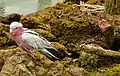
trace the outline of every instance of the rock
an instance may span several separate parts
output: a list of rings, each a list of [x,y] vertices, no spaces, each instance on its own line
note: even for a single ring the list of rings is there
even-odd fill
[[[46,76],[47,70],[45,68],[38,66],[36,66],[36,76]]]
[[[85,68],[73,67],[75,68],[70,69],[69,73],[73,76],[86,76],[87,72],[83,69]]]
[[[5,61],[7,58],[8,57],[9,57],[17,53],[17,52],[21,52],[21,49],[19,48],[13,47],[15,48],[9,49],[10,48],[5,49],[1,49],[0,52],[0,59],[1,59]]]
[[[56,38],[51,32],[43,30],[44,29],[32,29],[41,35],[42,36],[46,38],[50,41],[55,41]]]
[[[4,46],[4,47],[8,45],[12,45],[16,43],[14,41],[10,39],[9,26],[10,25],[7,25],[0,23],[0,47]]]
[[[36,15],[35,14],[28,14],[29,15],[23,16],[23,17],[22,16],[20,22],[24,25],[24,27],[27,27],[27,28],[41,28],[41,29],[44,29],[44,30],[49,31],[51,30],[51,28],[49,24],[48,25],[46,21],[48,21],[50,17],[49,13],[47,11],[44,11],[44,10],[40,12],[36,12]],[[35,17],[34,16],[35,16]],[[45,20],[44,20],[45,19]]]
[[[80,66],[88,71],[91,71],[95,69],[96,68],[98,68],[102,66],[102,63],[99,62],[101,62],[100,59],[101,61],[100,57],[94,54],[90,54],[85,52],[81,50],[80,55],[78,60],[79,62],[79,66]]]
[[[120,75],[120,64],[115,64],[117,65],[114,65],[106,70],[105,73],[105,75],[110,76],[110,75],[113,76],[119,75],[118,76]]]
[[[103,48],[104,52],[105,50],[106,49],[111,49],[113,45],[114,39],[114,29],[112,25],[109,23],[112,21],[110,16],[105,16],[107,15],[102,12],[91,12],[87,10],[85,11],[79,8],[81,8],[82,7],[75,4],[67,3],[59,3],[55,5],[56,6],[46,8],[46,9],[33,13],[22,17],[21,20],[22,23],[27,27],[37,29],[42,29],[49,32],[54,36],[56,37],[56,38],[52,40],[50,39],[52,41],[56,41],[60,43],[55,43],[51,45],[59,50],[67,50],[69,52],[65,52],[72,58],[70,60],[68,56],[68,62],[67,60],[63,61],[60,62],[63,64],[64,64],[65,69],[62,74],[62,75],[66,75],[67,74],[68,76],[70,75],[69,70],[74,67],[78,67],[80,66],[88,71],[94,71],[94,69],[100,68],[100,67],[112,64],[115,62],[116,63],[117,61],[113,61],[111,58],[111,56],[109,56],[106,58],[101,55],[102,54],[98,52],[90,53],[90,49],[87,49],[87,51],[84,49],[83,51],[78,48],[80,48],[79,45],[83,44],[87,45],[88,44],[93,44],[98,45]],[[98,48],[97,50],[100,48],[96,46],[93,48]],[[113,58],[116,60],[117,60],[116,57]],[[108,50],[106,51],[110,52]],[[115,51],[114,54],[116,54]],[[114,56],[113,53],[112,56]],[[62,44],[63,46],[60,45]],[[92,49],[91,51],[93,51]],[[64,48],[65,46],[65,49]],[[108,53],[107,54],[108,56]],[[119,55],[118,56],[119,58]],[[119,59],[118,61],[119,62]],[[108,63],[109,62],[111,63]]]
[[[76,4],[80,4],[80,1],[86,2],[90,0],[64,0],[65,4],[67,2],[71,2]]]
[[[91,4],[100,5],[104,5],[105,4],[105,0],[89,0],[85,3]]]
[[[19,22],[21,17],[21,15],[16,13],[13,13],[6,16],[7,17],[3,17],[0,19],[0,23],[1,22],[4,24],[9,24],[14,21],[15,21]]]
[[[39,66],[36,65],[36,63],[33,58],[25,54],[26,55],[21,54],[23,55],[19,54],[15,54],[12,56],[7,58],[3,67],[0,73],[1,76],[13,75],[14,76],[34,76],[38,75],[43,76],[46,72],[46,71],[43,67]]]
[[[67,48],[63,45],[57,42],[50,42],[52,43],[50,44],[58,50],[65,54],[70,55],[71,55],[67,50]]]
[[[66,3],[67,2],[71,2],[76,4],[80,4],[80,1],[84,1],[82,2],[90,4],[94,5],[92,4],[97,5],[104,5],[105,1],[106,0],[67,0],[63,1]]]
[[[111,50],[106,50],[99,46],[97,46],[90,44],[84,45],[86,44],[81,44],[80,47],[79,51],[80,49],[82,51],[83,49],[83,51],[88,53],[93,54],[104,57],[108,57],[118,59],[120,58],[120,52],[115,51]]]
[[[40,60],[40,64],[44,64],[41,66],[45,67],[48,67],[54,62],[49,59],[44,55],[39,52],[35,52],[33,53],[32,53],[36,58],[39,62]],[[38,62],[38,64],[39,64],[39,63]]]
[[[116,51],[103,49],[103,48],[97,45],[91,44],[85,44],[87,45],[81,44],[79,50],[76,52],[79,52],[79,60],[78,58],[79,62],[79,66],[80,66],[87,70],[88,71],[93,71],[93,70],[98,68],[112,65],[120,62],[119,58],[120,52],[118,52]]]
[[[38,52],[33,53],[31,54],[36,56],[34,60],[31,56],[24,54],[20,54],[18,53],[20,49],[13,49],[8,48],[8,46],[14,45],[14,41],[13,43],[11,39],[9,39],[9,30],[7,25],[7,29],[6,30],[6,25],[2,24],[0,24],[0,38],[1,38],[0,42],[1,46],[7,46],[6,50],[0,50],[0,59],[4,60],[4,65],[2,66],[1,75],[5,75],[22,76],[69,76],[73,75],[78,76],[82,74],[86,74],[86,70],[87,71],[95,73],[92,71],[98,71],[98,67],[100,69],[113,64],[116,63],[120,63],[119,59],[120,57],[119,52],[108,50],[106,49],[111,49],[113,45],[115,37],[119,39],[119,34],[115,35],[114,33],[119,33],[119,31],[115,31],[113,26],[108,22],[112,21],[111,17],[107,18],[103,12],[95,12],[86,10],[86,11],[82,10],[80,6],[75,4],[67,3],[59,3],[54,6],[46,8],[37,12],[29,14],[25,16],[22,16],[20,22],[23,23],[24,27],[35,30],[37,32],[41,35],[48,39],[51,42],[52,46],[61,51],[66,53],[68,57],[65,57],[63,60],[54,62],[50,60],[43,55]],[[118,22],[115,24],[119,24],[119,19]]]
[[[54,63],[49,66],[50,68],[47,74],[47,76],[60,76],[62,74],[64,67],[60,62],[55,62],[57,63]]]
[[[114,37],[113,35],[114,39],[113,45],[111,49],[117,51],[120,49],[120,45],[119,47],[120,41],[120,35],[119,30],[120,32],[120,26],[115,26],[114,29],[115,27],[114,32]]]
[[[63,71],[64,65],[62,64],[58,61],[53,62],[48,59],[44,56],[39,57],[40,59],[39,61],[37,58],[33,58],[29,55],[25,53],[18,53],[18,52],[13,54],[13,55],[10,56],[10,53],[8,53],[9,51],[7,51],[3,54],[7,54],[6,53],[9,55],[7,57],[3,55],[3,57],[2,57],[5,61],[4,65],[0,67],[2,67],[2,69],[0,73],[1,76],[6,76],[10,75],[17,76],[52,76],[50,75],[54,76],[58,76],[61,75],[64,70]],[[13,50],[19,51],[16,49],[11,49],[13,51],[10,51],[10,52],[15,51]],[[1,65],[1,61],[0,63]]]
[[[65,46],[69,52],[73,52],[76,51],[76,46],[84,43],[87,44],[93,43],[101,46],[108,49],[112,47],[113,39],[111,36],[113,36],[113,33],[112,26],[108,23],[104,13],[98,12],[82,11],[81,6],[78,6],[74,4],[68,3],[59,3],[52,7],[49,7],[43,10],[30,14],[27,15],[22,17],[20,21],[22,22],[25,27],[37,29],[36,31],[38,31],[38,29],[42,29],[49,32],[51,34],[47,34],[50,35],[45,38],[53,37],[52,38],[56,37],[57,38],[53,39],[50,38],[51,41],[57,41],[61,44],[65,45]],[[42,32],[44,31],[39,30]]]
[[[65,61],[66,64],[71,64],[73,62],[73,58],[66,57],[62,60]]]
[[[4,60],[2,59],[0,59],[0,72],[4,64]]]

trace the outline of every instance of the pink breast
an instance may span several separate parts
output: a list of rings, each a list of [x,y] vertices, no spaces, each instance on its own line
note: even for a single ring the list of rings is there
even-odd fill
[[[21,41],[20,46],[22,48],[26,50],[26,49],[29,50],[33,50],[33,48],[25,42],[23,41]]]
[[[21,37],[22,35],[23,30],[24,32],[23,27],[22,27],[18,29],[15,29],[12,33],[12,39],[16,42],[18,46],[25,50],[25,49],[29,50],[33,50],[33,48],[24,41],[23,42]]]
[[[28,50],[33,50],[33,48],[24,41],[22,40],[21,35],[15,36],[17,35],[11,37],[13,38],[13,39],[19,47],[25,50],[27,49]]]

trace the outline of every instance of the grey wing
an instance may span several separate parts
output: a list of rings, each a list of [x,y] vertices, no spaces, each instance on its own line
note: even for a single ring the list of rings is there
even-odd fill
[[[36,32],[31,30],[29,30],[26,28],[25,27],[23,33],[30,33],[38,36],[40,35]]]
[[[35,49],[43,49],[49,47],[51,47],[50,42],[43,37],[36,35],[38,34],[32,34],[36,32],[34,32],[30,31],[32,32],[28,31],[30,32],[23,32],[22,37],[21,37],[23,41],[24,41],[29,45]]]

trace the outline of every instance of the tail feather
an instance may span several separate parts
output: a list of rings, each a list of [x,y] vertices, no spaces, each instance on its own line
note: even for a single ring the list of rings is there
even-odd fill
[[[53,48],[48,48],[42,49],[43,54],[47,57],[53,61],[61,59],[65,56],[64,55],[61,51],[59,51],[56,49],[52,47]]]
[[[46,53],[44,54],[51,58],[54,57],[55,59],[59,59],[57,57],[52,54],[52,53],[45,49],[43,51]]]

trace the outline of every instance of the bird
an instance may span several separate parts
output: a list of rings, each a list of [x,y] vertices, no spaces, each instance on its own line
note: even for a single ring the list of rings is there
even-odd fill
[[[25,53],[29,53],[28,54],[33,52],[38,51],[43,54],[49,59],[53,61],[57,60],[61,60],[64,56],[64,54],[60,51],[59,51],[55,48],[52,46],[51,45],[51,44],[47,39],[40,35],[36,32],[28,29],[29,28],[24,28],[22,23],[18,22],[14,21],[16,22],[12,22],[10,25],[10,35],[11,39],[15,41],[18,46],[25,51],[27,52]]]

